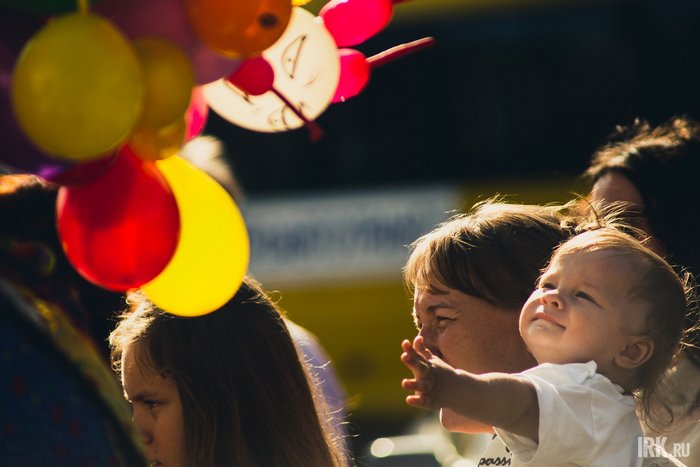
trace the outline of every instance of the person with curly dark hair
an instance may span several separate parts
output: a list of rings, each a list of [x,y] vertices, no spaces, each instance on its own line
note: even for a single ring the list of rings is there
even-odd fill
[[[697,277],[700,270],[700,192],[697,187],[700,173],[700,123],[686,117],[675,117],[657,127],[639,119],[627,127],[619,127],[607,143],[596,151],[585,174],[592,182],[591,201],[604,203],[624,202],[630,220],[642,228],[649,237],[648,245],[671,262],[689,270]],[[700,465],[700,389],[700,336],[696,330],[688,337],[689,344],[671,368],[672,429],[662,435],[667,437],[666,446],[683,446],[687,455],[677,456],[689,465]],[[686,329],[697,328],[697,309],[687,315]],[[655,436],[659,434],[647,427],[648,434]]]

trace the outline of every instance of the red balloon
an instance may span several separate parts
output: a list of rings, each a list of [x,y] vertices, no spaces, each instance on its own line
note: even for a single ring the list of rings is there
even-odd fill
[[[331,0],[320,10],[319,15],[323,20],[326,27],[335,40],[338,47],[347,47],[359,44],[373,36],[384,28],[390,22],[393,12],[392,0]]]
[[[342,102],[360,93],[366,86],[370,77],[371,71],[370,66],[365,56],[357,50],[349,49],[339,49],[340,65],[340,80],[335,94],[332,100],[333,103]]]
[[[121,291],[141,286],[156,277],[165,267],[172,257],[178,241],[180,226],[179,211],[173,194],[167,182],[153,162],[140,160],[126,146],[120,152],[113,164],[102,176],[85,184],[60,187],[57,203],[58,229],[64,251],[71,263],[84,278],[110,290]]]
[[[256,96],[264,94],[272,90],[275,76],[274,70],[267,60],[261,56],[250,58],[243,61],[237,70],[226,78],[227,81],[251,96]]]

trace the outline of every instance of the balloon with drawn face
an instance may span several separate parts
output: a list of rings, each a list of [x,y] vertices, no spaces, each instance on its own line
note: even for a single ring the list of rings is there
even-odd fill
[[[313,120],[327,108],[336,91],[340,74],[340,67],[337,46],[320,19],[303,9],[295,6],[287,30],[276,43],[262,53],[262,57],[271,65],[274,71],[273,89],[260,95],[250,95],[224,79],[204,86],[204,94],[211,108],[228,121],[244,128],[264,132],[280,132],[301,127],[305,122],[296,114],[300,111],[307,120]],[[289,108],[285,101],[296,107],[297,113]]]

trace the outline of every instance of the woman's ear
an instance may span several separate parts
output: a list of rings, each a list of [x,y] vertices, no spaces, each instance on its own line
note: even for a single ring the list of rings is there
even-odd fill
[[[640,366],[650,359],[653,354],[654,348],[654,342],[652,338],[648,336],[634,336],[628,341],[626,345],[614,358],[615,363],[620,367],[628,369],[633,369]]]

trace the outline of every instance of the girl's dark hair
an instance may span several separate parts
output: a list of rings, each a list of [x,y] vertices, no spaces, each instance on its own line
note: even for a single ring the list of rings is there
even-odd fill
[[[190,467],[243,466],[329,466],[344,465],[338,441],[331,439],[321,411],[317,410],[313,385],[299,357],[281,314],[254,280],[246,278],[237,293],[226,305],[207,315],[186,318],[170,315],[157,308],[140,294],[130,296],[131,307],[110,337],[113,365],[119,370],[122,352],[133,345],[138,364],[152,367],[165,377],[172,378],[178,389],[182,405],[184,426],[183,465]]]
[[[585,175],[594,182],[606,174],[612,172],[621,173],[635,185],[643,200],[642,215],[647,219],[652,235],[664,245],[669,263],[682,265],[696,277],[700,274],[700,192],[697,186],[697,178],[700,173],[700,124],[686,117],[675,117],[663,124],[653,128],[647,121],[637,120],[629,127],[619,127],[608,143],[595,152],[592,162]],[[685,353],[700,367],[700,333],[696,332],[689,336],[689,346]],[[686,321],[686,329],[697,328],[698,316],[696,311],[688,314]]]
[[[561,213],[562,207],[509,204],[490,199],[476,204],[468,213],[454,216],[429,233],[419,238],[410,246],[412,251],[404,269],[404,283],[411,290],[417,288],[429,290],[436,284],[429,284],[430,276],[435,277],[442,285],[485,300],[493,305],[518,312],[532,292],[541,270],[548,260],[554,248],[572,234]]]

